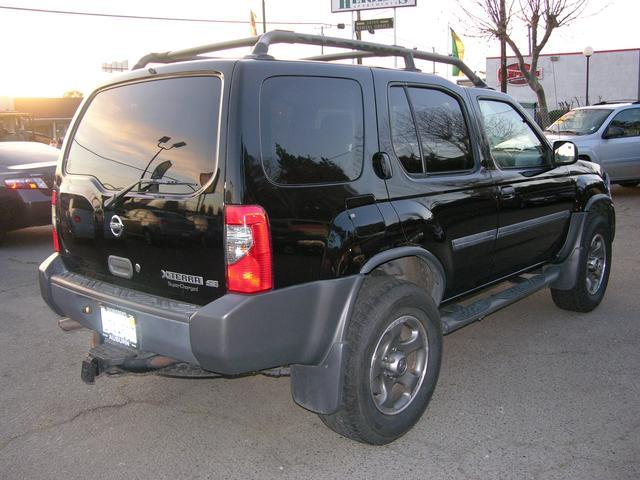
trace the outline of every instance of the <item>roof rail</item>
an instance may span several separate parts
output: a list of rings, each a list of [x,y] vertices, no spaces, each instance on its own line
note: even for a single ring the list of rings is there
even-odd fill
[[[591,104],[594,106],[597,106],[613,104],[626,103],[636,103],[638,102],[634,99],[616,99],[612,100],[606,100]]]
[[[269,54],[269,47],[273,44],[305,44],[350,49],[350,52],[332,54],[309,57],[304,59],[309,60],[331,61],[354,58],[385,57],[391,56],[402,57],[405,63],[405,70],[412,71],[420,71],[416,68],[414,58],[457,66],[472,82],[475,86],[487,88],[486,84],[460,59],[444,55],[401,47],[350,39],[292,32],[293,31],[273,30],[259,36],[201,46],[182,50],[150,54],[142,57],[132,69],[144,68],[148,63],[169,63],[197,58],[202,54],[242,47],[254,46],[252,52],[247,58],[265,58],[274,59]]]

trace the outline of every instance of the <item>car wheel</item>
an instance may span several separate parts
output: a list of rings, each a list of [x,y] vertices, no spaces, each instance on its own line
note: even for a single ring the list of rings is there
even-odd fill
[[[611,235],[609,223],[606,217],[595,211],[589,214],[583,235],[578,273],[575,286],[569,290],[563,290],[551,289],[552,299],[557,306],[566,310],[582,312],[589,312],[598,306],[603,298],[607,287],[611,265],[612,254]]]
[[[343,408],[334,414],[320,416],[323,422],[334,431],[348,438],[365,443],[379,445],[390,443],[404,434],[420,419],[435,389],[440,368],[442,347],[442,332],[438,312],[433,301],[423,290],[412,284],[401,282],[385,277],[374,277],[368,280],[360,294],[346,333],[348,346],[343,383]]]
[[[632,180],[634,181],[629,181],[619,182],[619,186],[620,185],[624,187],[632,188],[637,186],[640,184],[640,180]]]

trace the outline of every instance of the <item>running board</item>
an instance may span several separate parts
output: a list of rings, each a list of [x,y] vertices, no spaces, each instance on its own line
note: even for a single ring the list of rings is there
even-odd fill
[[[560,271],[559,266],[550,266],[530,278],[520,277],[515,277],[509,280],[514,286],[495,294],[480,299],[468,305],[456,304],[450,304],[440,309],[443,331],[445,335],[476,321],[480,320],[488,315],[530,295],[554,282],[559,277]]]

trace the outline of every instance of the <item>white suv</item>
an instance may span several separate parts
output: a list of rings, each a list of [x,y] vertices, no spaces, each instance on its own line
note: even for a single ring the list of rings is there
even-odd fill
[[[592,106],[573,109],[565,114],[544,131],[550,142],[569,139],[578,146],[580,158],[600,164],[609,176],[612,183],[616,183],[626,186],[637,186],[640,182],[640,102],[633,103],[618,103],[608,104],[604,103]]]

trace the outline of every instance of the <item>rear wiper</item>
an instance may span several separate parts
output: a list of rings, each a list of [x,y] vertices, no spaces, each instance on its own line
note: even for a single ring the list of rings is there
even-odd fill
[[[133,183],[120,190],[105,201],[104,208],[116,206],[115,205],[138,185],[142,186],[144,184],[148,186],[153,185],[185,185],[190,187],[194,191],[196,190],[192,187],[197,184],[189,182],[184,182],[172,180],[158,179],[138,179]]]

